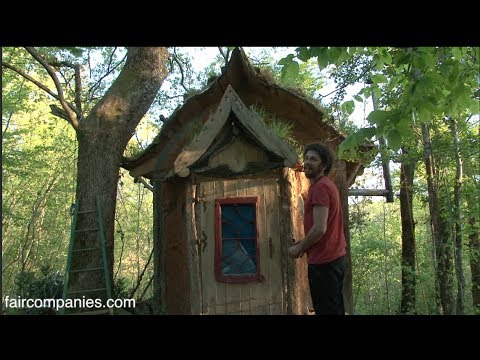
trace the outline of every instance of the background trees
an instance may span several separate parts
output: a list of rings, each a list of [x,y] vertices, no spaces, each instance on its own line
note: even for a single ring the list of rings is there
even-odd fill
[[[298,62],[316,58],[321,69],[331,64],[331,73],[340,87],[332,104],[341,104],[345,87],[354,82],[363,82],[364,86],[354,97],[355,101],[361,102],[372,96],[379,106],[367,116],[369,126],[350,135],[340,148],[343,157],[355,157],[355,147],[366,139],[386,140],[387,149],[380,145],[380,151],[386,151],[393,160],[401,163],[404,171],[406,166],[412,167],[423,155],[425,176],[417,176],[417,180],[426,180],[433,247],[432,255],[435,267],[436,303],[438,312],[447,314],[464,313],[465,283],[463,249],[463,227],[475,237],[478,230],[470,227],[462,213],[474,207],[478,218],[478,203],[473,205],[465,201],[475,193],[465,193],[462,203],[462,189],[464,182],[470,182],[478,193],[478,166],[473,172],[470,181],[463,177],[462,148],[468,153],[467,158],[478,158],[478,140],[471,137],[478,132],[479,98],[479,78],[478,71],[480,48],[457,48],[436,47],[428,48],[316,48],[302,47],[283,59],[283,73],[296,73]],[[409,242],[410,249],[414,243],[406,234],[414,234],[412,222],[405,218],[403,223],[404,233],[403,242]],[[411,250],[403,254],[403,270],[412,273],[413,265]],[[476,267],[478,248],[470,243],[470,257]],[[472,286],[474,306],[479,306],[475,294],[477,274],[471,274],[475,282]],[[351,108],[355,102],[348,101],[335,108]],[[411,291],[411,284],[404,284],[403,291]],[[412,187],[404,176],[403,187]],[[403,211],[402,216],[408,216],[409,211]],[[409,197],[402,197],[404,203]],[[405,275],[403,281],[409,281]],[[398,152],[401,147],[405,151]]]
[[[168,54],[165,48],[128,48],[123,59],[115,62],[115,49],[98,54],[78,48],[56,49],[43,48],[39,50],[27,46],[25,53],[19,49],[7,50],[2,62],[2,66],[34,84],[48,95],[52,114],[67,121],[75,129],[78,146],[76,155],[77,169],[75,202],[81,211],[94,209],[97,199],[103,209],[103,218],[109,263],[110,275],[113,276],[114,222],[117,193],[117,184],[121,160],[125,149],[136,127],[151,105],[167,73],[164,64],[167,60]],[[93,268],[98,266],[101,253],[98,251],[94,253],[73,252],[72,265],[82,268]],[[86,273],[81,273],[70,279],[69,286],[83,289],[104,287],[97,284],[103,278],[90,276]],[[76,233],[76,242],[79,248],[90,248],[94,246],[91,232]],[[78,221],[80,229],[98,228],[96,217],[80,217]],[[45,186],[45,197],[59,175],[55,169],[53,179]],[[102,80],[116,71],[116,76],[111,84],[105,84]],[[22,248],[22,260],[26,259],[33,248],[27,253]],[[97,61],[102,62],[99,74],[97,67],[91,64]],[[40,210],[34,209],[32,217]],[[38,198],[37,202],[41,204],[43,198]],[[28,241],[30,231],[26,231]],[[31,226],[35,225],[33,219]]]

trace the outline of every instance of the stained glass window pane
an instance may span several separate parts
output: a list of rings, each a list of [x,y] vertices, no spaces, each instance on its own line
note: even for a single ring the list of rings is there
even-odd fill
[[[222,237],[222,271],[224,275],[243,274],[254,274],[257,272],[256,255],[256,241],[255,204],[221,204],[221,211]]]

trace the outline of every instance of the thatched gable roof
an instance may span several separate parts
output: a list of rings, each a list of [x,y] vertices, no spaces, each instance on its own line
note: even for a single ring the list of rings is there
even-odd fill
[[[254,106],[264,108],[278,120],[287,122],[292,124],[292,135],[299,143],[303,145],[316,141],[327,143],[336,153],[340,143],[346,138],[331,125],[324,121],[324,112],[319,107],[295,93],[276,84],[272,84],[253,67],[243,51],[237,48],[233,52],[230,60],[223,74],[210,84],[206,90],[190,98],[166,120],[160,133],[145,151],[139,156],[133,159],[125,159],[121,166],[130,171],[133,177],[142,176],[152,179],[155,168],[173,168],[176,158],[191,139],[191,134],[205,123],[216,109],[228,87],[232,87],[247,107]],[[364,169],[359,163],[347,162],[347,179],[349,187],[353,182],[356,176]]]

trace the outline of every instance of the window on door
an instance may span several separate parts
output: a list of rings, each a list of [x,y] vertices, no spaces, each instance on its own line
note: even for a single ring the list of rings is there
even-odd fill
[[[243,283],[264,280],[259,271],[259,254],[257,224],[257,197],[245,197],[237,198],[217,199],[215,209],[215,227],[216,231],[215,252],[215,272],[216,280],[221,282],[238,283]]]

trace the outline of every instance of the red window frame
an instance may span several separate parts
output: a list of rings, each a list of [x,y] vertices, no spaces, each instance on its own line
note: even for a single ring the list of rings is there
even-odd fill
[[[257,222],[258,210],[258,197],[237,197],[231,198],[216,199],[215,204],[215,259],[214,263],[215,271],[215,277],[218,282],[235,283],[245,283],[264,280],[264,276],[260,274],[260,263]],[[255,224],[256,271],[256,274],[242,274],[240,275],[224,274],[222,270],[222,236],[221,213],[221,206],[224,205],[241,204],[255,204],[254,210]]]

